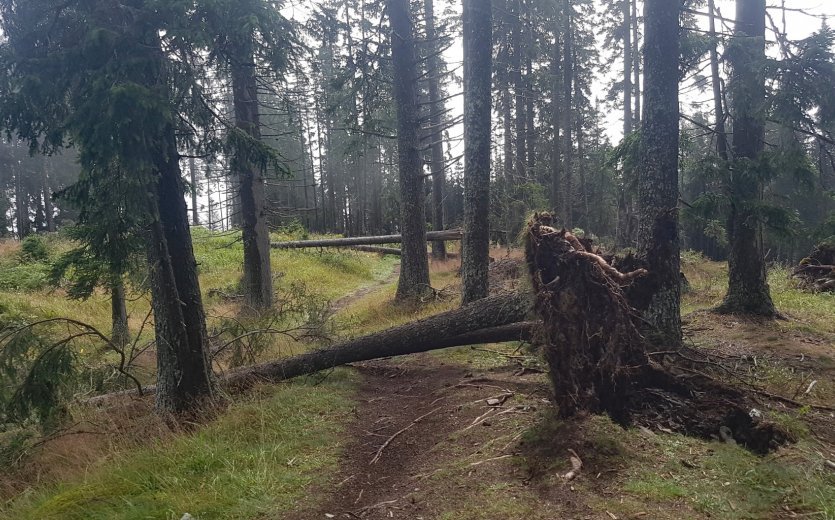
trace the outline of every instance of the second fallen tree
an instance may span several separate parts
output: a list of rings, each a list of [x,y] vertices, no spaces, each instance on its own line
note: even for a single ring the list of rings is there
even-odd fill
[[[402,235],[383,235],[379,236],[351,237],[327,239],[307,240],[279,242],[272,242],[271,247],[275,249],[323,248],[334,247],[367,246],[385,244],[396,244],[402,242]],[[426,241],[454,241],[461,240],[462,236],[462,231],[458,229],[426,232]]]

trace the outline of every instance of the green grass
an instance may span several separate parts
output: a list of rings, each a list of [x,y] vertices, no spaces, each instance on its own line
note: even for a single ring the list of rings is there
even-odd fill
[[[785,513],[785,508],[797,513],[806,513],[819,518],[835,519],[835,475],[826,469],[815,453],[816,448],[804,441],[793,447],[766,457],[757,456],[738,446],[721,443],[710,443],[677,435],[659,435],[648,450],[644,447],[630,466],[623,490],[638,499],[656,502],[683,503],[701,514],[722,519],[772,518],[774,514]],[[638,442],[635,436],[640,435],[632,430],[630,444]]]
[[[0,241],[0,328],[4,320],[4,316],[22,318],[28,321],[69,316],[87,323],[109,335],[111,326],[110,296],[100,291],[84,301],[68,300],[61,290],[53,289],[44,283],[50,259],[40,261],[23,261],[19,244],[13,241]],[[281,301],[288,295],[303,292],[307,300],[331,301],[385,278],[392,272],[397,259],[361,252],[294,250],[284,251],[272,250],[272,262],[277,300]],[[210,327],[238,314],[239,302],[226,299],[224,295],[233,295],[241,292],[238,287],[242,274],[243,252],[239,233],[214,233],[202,228],[194,228],[192,232],[201,286]],[[148,295],[130,294],[128,304],[132,332],[138,330],[149,309]],[[70,243],[59,235],[51,235],[45,240],[52,258],[71,247]],[[153,334],[152,327],[146,327],[143,339],[150,339]],[[286,238],[275,234],[274,241]],[[135,273],[137,279],[142,279],[142,273]]]
[[[790,275],[791,269],[780,266],[774,266],[769,270],[768,279],[773,301],[778,310],[792,319],[784,325],[802,331],[825,333],[835,333],[835,322],[832,318],[835,314],[835,293],[811,293],[800,289]],[[723,300],[727,287],[727,263],[708,260],[696,253],[687,251],[682,254],[682,269],[691,285],[691,290],[682,297],[682,314],[686,315],[694,311],[716,307]]]
[[[202,520],[259,518],[289,510],[318,476],[334,468],[340,447],[340,431],[351,409],[355,382],[349,371],[336,371],[320,385],[300,381],[286,385],[260,387],[249,397],[231,404],[221,417],[191,433],[135,450],[119,453],[95,465],[79,481],[33,491],[0,508],[0,518],[29,519],[93,520],[98,519],[179,519],[187,512]]]

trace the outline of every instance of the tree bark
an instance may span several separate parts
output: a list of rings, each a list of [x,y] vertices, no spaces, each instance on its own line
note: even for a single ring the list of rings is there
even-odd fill
[[[527,172],[528,180],[536,182],[537,178],[535,170],[536,164],[537,129],[535,126],[535,111],[533,87],[533,70],[532,61],[530,55],[526,60],[525,90],[526,92],[526,128],[527,140],[526,144],[527,150]],[[532,27],[527,28],[532,32]],[[529,38],[534,39],[533,34]],[[529,40],[529,45],[532,45]]]
[[[52,198],[52,189],[50,185],[50,178],[49,174],[50,170],[50,163],[49,159],[44,160],[43,183],[43,191],[44,205],[46,229],[48,232],[52,232],[56,231],[54,215],[54,206]]]
[[[623,48],[624,53],[623,58],[623,101],[624,105],[623,128],[623,133],[625,137],[634,130],[634,126],[632,108],[632,99],[633,95],[632,74],[633,63],[632,50],[632,19],[631,14],[632,0],[621,0],[623,23],[621,28]]]
[[[429,135],[431,151],[430,169],[432,177],[432,218],[433,230],[438,231],[443,230],[445,225],[444,212],[444,191],[446,182],[443,146],[443,122],[444,104],[441,98],[440,78],[442,69],[439,47],[435,27],[434,0],[424,0],[424,11],[427,43],[429,41],[428,75],[430,106],[430,124],[433,131]],[[446,249],[444,241],[438,240],[432,242],[432,255],[434,259],[441,260],[446,259]]]
[[[525,182],[527,178],[526,167],[527,167],[526,128],[527,120],[525,112],[526,106],[526,96],[522,70],[523,43],[522,32],[522,9],[521,0],[511,0],[512,10],[511,20],[512,28],[512,36],[510,73],[515,96],[514,102],[515,114],[516,149],[515,158],[515,173],[517,182]]]
[[[15,168],[14,165],[12,168],[15,181],[15,204],[16,210],[15,214],[16,218],[17,235],[19,240],[22,240],[31,234],[31,221],[29,215],[29,195],[27,190],[23,181],[23,173],[20,167]]]
[[[679,93],[679,3],[666,0],[646,0],[644,17],[645,29],[644,52],[644,114],[642,118],[639,171],[640,226],[639,231],[639,256],[645,260],[649,274],[640,284],[646,287],[646,295],[637,304],[645,319],[660,335],[660,339],[676,346],[681,340],[680,303],[680,249],[678,223]]]
[[[641,100],[641,60],[639,23],[637,5],[637,0],[631,0],[632,18],[632,39],[633,49],[632,53],[633,61],[633,79],[634,99],[633,122],[633,128],[638,128],[642,119]]]
[[[465,143],[464,190],[464,235],[462,243],[462,301],[466,304],[488,296],[490,172],[491,121],[492,3],[488,0],[464,0],[463,9],[464,75],[464,139]]]
[[[552,82],[551,109],[551,117],[553,130],[551,168],[551,179],[550,200],[553,212],[558,216],[561,212],[561,205],[562,201],[561,190],[561,140],[560,133],[562,117],[561,96],[561,73],[562,69],[561,48],[558,28],[555,27],[555,42],[552,50],[551,65]]]
[[[381,235],[383,236],[360,237],[349,237],[345,238],[279,242],[272,243],[272,247],[276,249],[287,249],[321,247],[337,247],[402,243],[404,239],[402,235]],[[426,237],[425,240],[433,241],[438,240],[450,241],[462,239],[463,234],[460,229],[453,229],[449,230],[425,232]]]
[[[195,226],[199,226],[200,224],[198,202],[198,188],[199,188],[197,171],[195,158],[191,157],[189,160],[189,170],[191,189],[191,203],[192,225]]]
[[[710,50],[710,55],[712,86],[714,98],[716,145],[718,155],[725,162],[729,161],[727,137],[725,123],[725,112],[723,107],[722,88],[719,71],[719,59],[717,47],[717,37],[715,21],[715,0],[708,0],[709,31],[709,35],[712,40]]]
[[[129,343],[130,339],[124,284],[119,278],[111,284],[111,321],[112,325],[111,340],[117,346],[123,347]]]
[[[488,297],[463,307],[425,318],[411,323],[342,342],[293,357],[242,368],[230,372],[219,378],[219,382],[228,388],[243,389],[258,381],[278,381],[313,373],[349,363],[468,345],[517,341],[531,341],[540,325],[538,321],[525,321],[532,307],[531,295],[524,293],[505,293]],[[94,397],[87,402],[96,403],[114,396],[136,394],[135,389]],[[143,387],[143,393],[159,392],[159,386]]]
[[[306,353],[295,357],[246,368],[230,374],[225,379],[225,383],[233,387],[247,386],[253,381],[263,380],[272,381],[287,379],[354,362],[410,354],[451,347],[490,342],[499,342],[531,339],[536,322],[523,322],[531,307],[530,295],[511,293],[488,297],[460,308],[410,323]]]
[[[213,393],[210,364],[206,346],[206,325],[184,194],[185,190],[179,164],[174,126],[164,128],[161,140],[165,147],[155,159],[155,168],[158,177],[151,214],[156,216],[149,226],[150,235],[147,242],[149,263],[151,270],[152,306],[154,310],[158,368],[157,381],[158,390],[156,405],[159,410],[171,412],[184,412],[192,409]]]
[[[573,228],[573,153],[572,130],[574,120],[573,99],[574,70],[573,55],[573,8],[570,0],[563,0],[563,64],[562,68],[563,76],[562,86],[563,94],[562,102],[564,110],[563,114],[564,118],[562,146],[563,162],[563,177],[561,181],[562,193],[562,202],[561,206],[562,212],[563,226],[569,229]]]
[[[766,109],[764,68],[765,62],[765,0],[738,0],[733,48],[729,55],[732,71],[731,84],[734,118],[734,126],[732,146],[734,159],[730,173],[730,212],[728,222],[729,256],[729,281],[727,294],[719,308],[721,312],[772,316],[776,313],[769,290],[761,237],[761,223],[753,208],[762,200],[763,183],[757,170],[756,162],[764,150],[765,116]]]
[[[392,58],[394,73],[394,95],[397,111],[397,140],[400,193],[400,226],[402,230],[401,255],[401,267],[396,295],[397,300],[413,299],[426,293],[430,286],[427,251],[422,165],[419,149],[420,145],[418,132],[419,124],[416,87],[417,76],[413,24],[408,0],[388,0],[388,10],[391,27]]]
[[[269,232],[265,213],[264,164],[256,165],[249,156],[251,152],[245,149],[246,145],[239,144],[232,161],[234,174],[239,180],[239,191],[243,248],[244,252],[244,272],[243,281],[246,303],[254,309],[263,310],[271,307],[273,300],[273,285],[270,260],[270,245]],[[231,64],[233,99],[236,128],[255,141],[260,141],[261,137],[256,74],[252,46],[252,36],[248,36],[247,42],[234,50]]]

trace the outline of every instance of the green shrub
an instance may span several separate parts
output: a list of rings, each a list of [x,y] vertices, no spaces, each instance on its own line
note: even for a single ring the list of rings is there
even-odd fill
[[[43,262],[49,259],[50,252],[45,240],[39,235],[32,235],[25,238],[21,243],[20,258],[21,262]]]

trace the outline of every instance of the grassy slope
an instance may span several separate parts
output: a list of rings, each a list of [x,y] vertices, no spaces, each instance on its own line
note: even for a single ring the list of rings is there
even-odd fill
[[[20,494],[19,486],[6,485],[20,496],[0,506],[1,518],[180,518],[186,511],[202,519],[253,518],[268,512],[289,508],[313,478],[333,465],[340,443],[339,432],[352,405],[353,377],[346,371],[337,371],[320,384],[311,379],[265,388],[234,402],[217,418],[189,433],[171,432],[160,419],[103,417],[121,438],[85,436],[61,438],[44,446],[32,459],[29,475],[24,467],[19,476],[41,482]],[[303,293],[312,299],[333,300],[389,277],[396,260],[371,254],[330,252],[272,251],[278,296],[303,283]],[[104,331],[109,331],[109,303],[105,295],[95,295],[85,302],[71,302],[41,283],[47,265],[20,261],[18,245],[4,242],[0,246],[0,268],[13,268],[17,276],[0,279],[0,315],[7,313],[36,319],[66,315],[90,323]],[[237,314],[237,305],[221,295],[234,293],[241,274],[242,251],[236,236],[195,231],[195,248],[210,326]],[[128,305],[136,331],[149,306],[146,299],[141,297]],[[98,411],[74,418],[100,425]],[[147,421],[153,423],[151,439],[141,437]],[[54,238],[53,250],[65,249],[67,244]]]
[[[41,487],[0,508],[0,517],[20,519],[103,520],[108,519],[179,519],[187,512],[202,520],[249,519],[290,508],[302,495],[306,487],[322,472],[330,471],[336,464],[341,426],[349,418],[354,383],[349,372],[340,370],[321,385],[308,382],[258,388],[250,395],[232,404],[220,417],[195,431],[133,450],[115,452],[75,479],[58,485]]]

